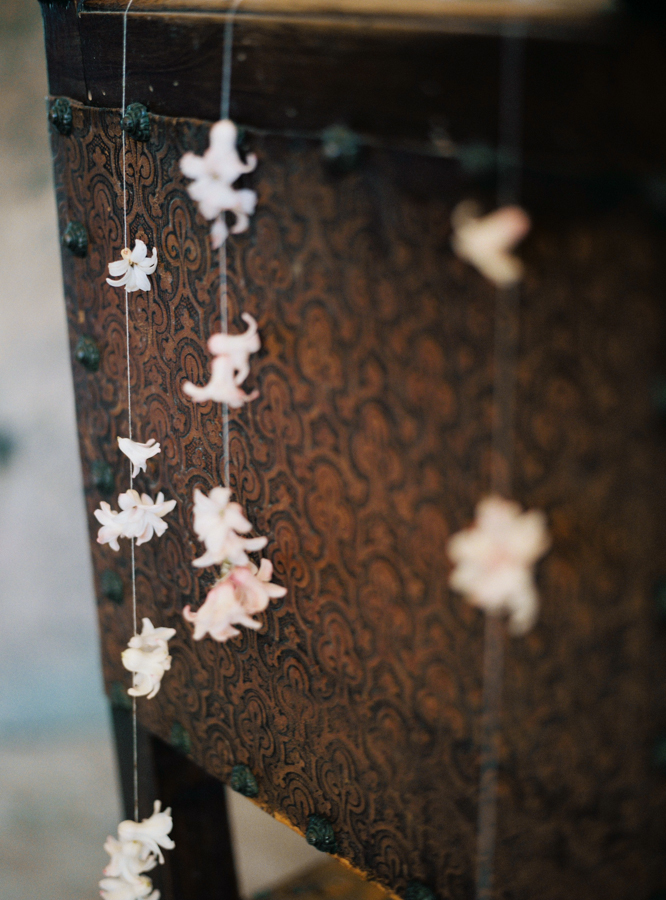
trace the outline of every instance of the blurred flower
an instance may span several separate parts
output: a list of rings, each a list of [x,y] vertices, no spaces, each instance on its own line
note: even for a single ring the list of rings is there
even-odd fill
[[[521,512],[521,507],[498,496],[489,496],[478,503],[474,525],[453,535],[448,542],[448,553],[455,566],[448,581],[452,588],[466,596],[469,602],[494,615],[509,613],[509,630],[514,634],[524,634],[534,626],[538,611],[538,599],[533,577],[533,569],[537,560],[546,553],[550,545],[545,515],[540,511]]]
[[[459,257],[477,268],[479,272],[499,286],[506,287],[518,282],[523,277],[523,265],[520,259],[509,253],[527,234],[531,226],[529,215],[517,205],[504,207],[482,217],[478,205],[472,201],[463,201],[454,208],[451,218],[453,228],[452,247]]]
[[[152,889],[152,880],[142,874],[153,869],[157,863],[157,859],[163,863],[164,859],[160,848],[171,849],[175,846],[173,840],[168,836],[172,827],[171,809],[160,812],[161,805],[160,801],[155,801],[153,815],[139,823],[128,820],[121,822],[118,828],[118,840],[109,836],[103,847],[111,858],[104,870],[105,878],[100,881],[100,892],[103,900],[159,900],[160,892]],[[158,629],[153,632],[168,631],[175,633],[172,629]],[[148,621],[144,619],[144,632]]]
[[[273,572],[273,565],[269,560],[264,558],[261,562],[259,569],[252,563],[245,567],[234,567],[227,577],[234,586],[237,599],[241,605],[248,613],[253,614],[265,610],[271,598],[280,598],[286,595],[287,591],[285,587],[270,583]]]
[[[157,250],[153,248],[152,257],[147,260],[147,246],[141,239],[136,239],[134,249],[125,248],[121,249],[121,260],[112,262],[108,264],[110,275],[116,279],[106,278],[107,283],[115,287],[125,286],[126,292],[133,292],[138,290],[149,291],[151,286],[147,276],[155,271],[157,264]]]
[[[216,334],[208,340],[208,348],[213,355],[211,379],[206,386],[200,387],[186,381],[183,387],[184,392],[197,402],[205,402],[209,400],[226,403],[233,408],[238,408],[258,397],[258,391],[247,394],[239,388],[250,372],[249,356],[259,350],[261,345],[256,321],[249,313],[244,313],[242,317],[248,325],[246,332],[240,335]]]
[[[151,700],[160,689],[161,680],[164,674],[171,666],[171,657],[168,650],[168,642],[176,633],[175,629],[161,627],[156,629],[148,618],[142,619],[143,629],[141,635],[135,635],[129,640],[128,647],[121,655],[123,666],[134,674],[133,687],[128,689],[128,694],[135,697],[144,696]]]
[[[196,488],[194,495],[194,529],[199,539],[205,544],[206,553],[192,563],[197,567],[205,567],[229,562],[234,565],[243,566],[250,562],[246,552],[253,552],[263,549],[267,542],[267,537],[247,538],[239,536],[251,531],[252,525],[245,517],[240,504],[230,501],[231,492],[228,488],[216,487],[208,497]]]
[[[223,642],[241,633],[233,625],[243,625],[248,628],[256,630],[261,627],[261,623],[252,618],[244,609],[237,598],[233,584],[227,580],[219,581],[208,593],[205,602],[197,612],[191,612],[189,605],[184,608],[183,615],[187,622],[195,624],[194,640],[201,640],[208,632],[213,639]]]
[[[153,891],[152,882],[150,878],[146,876],[139,876],[136,881],[127,882],[123,879],[110,877],[104,878],[99,882],[100,894],[103,900],[159,900],[161,893],[157,890]]]
[[[133,466],[132,473],[132,477],[136,478],[140,470],[147,471],[147,460],[160,452],[160,445],[152,437],[147,443],[140,443],[127,438],[118,437],[117,440],[121,452],[129,458]]]
[[[239,233],[247,229],[250,215],[254,213],[257,197],[254,191],[247,189],[236,190],[231,185],[243,174],[255,169],[257,162],[256,155],[249,155],[246,164],[242,162],[236,148],[237,132],[235,124],[228,119],[217,122],[211,129],[208,148],[201,157],[189,152],[180,159],[180,169],[187,178],[194,179],[187,189],[190,196],[198,205],[200,213],[208,220],[214,220],[211,230],[211,241],[214,249],[221,247],[229,233],[224,217],[225,211],[232,212],[236,218],[231,233]]]
[[[143,844],[139,841],[133,840],[119,841],[109,835],[103,849],[112,857],[103,871],[103,875],[120,878],[127,882],[137,882],[141,874],[153,869],[157,863],[156,857],[150,852],[146,855]]]
[[[283,597],[286,593],[286,588],[270,583],[273,567],[269,560],[263,559],[259,569],[251,563],[248,567],[235,567],[209,591],[202,607],[195,613],[191,612],[190,606],[184,607],[183,614],[185,620],[195,625],[193,640],[200,640],[208,634],[214,639],[223,642],[240,634],[239,630],[234,626],[241,625],[254,630],[261,628],[261,623],[252,618],[252,614],[260,612],[266,609],[271,598]]]
[[[154,812],[150,817],[139,823],[131,820],[126,820],[120,823],[118,830],[119,839],[124,842],[131,841],[136,841],[141,843],[143,847],[143,854],[147,858],[150,853],[155,854],[161,863],[165,862],[160,848],[173,849],[175,845],[173,840],[169,837],[173,824],[170,807],[161,812],[161,802],[157,799],[154,803]],[[160,631],[174,631],[171,629],[156,629]]]

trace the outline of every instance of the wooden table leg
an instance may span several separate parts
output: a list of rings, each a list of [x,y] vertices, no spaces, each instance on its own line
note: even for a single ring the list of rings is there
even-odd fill
[[[138,725],[139,818],[150,816],[155,798],[162,800],[162,808],[171,807],[174,822],[172,834],[176,847],[165,854],[166,862],[150,873],[155,887],[161,891],[162,900],[238,900],[238,891],[227,812],[224,786],[181,753],[148,732]],[[112,714],[124,807],[126,818],[133,818],[133,776],[131,711],[113,706]]]

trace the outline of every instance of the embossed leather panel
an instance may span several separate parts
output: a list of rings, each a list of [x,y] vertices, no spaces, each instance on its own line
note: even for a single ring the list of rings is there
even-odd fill
[[[182,382],[208,379],[207,337],[219,328],[217,263],[177,165],[181,153],[206,147],[207,125],[155,116],[149,144],[127,143],[129,234],[158,247],[159,265],[150,294],[129,295],[134,437],[159,440],[163,448],[136,486],[179,501],[164,536],[136,549],[139,616],[176,629],[172,668],[155,700],[138,702],[140,721],[163,738],[187,732],[193,759],[226,782],[235,763],[247,764],[258,780],[260,804],[303,832],[312,813],[331,820],[343,858],[399,893],[411,878],[431,884],[441,899],[472,897],[478,772],[476,747],[481,692],[482,616],[447,589],[446,536],[468,523],[489,482],[495,296],[491,287],[449,252],[449,215],[461,189],[453,163],[373,150],[358,171],[337,181],[326,175],[316,143],[278,137],[250,137],[260,164],[250,180],[260,199],[249,231],[228,243],[232,331],[242,329],[242,310],[258,318],[263,344],[248,382],[262,397],[231,417],[231,487],[259,532],[269,535],[268,554],[289,594],[266,611],[263,628],[221,645],[207,639],[195,644],[180,611],[201,605],[212,576],[190,566],[201,550],[192,531],[192,493],[222,482],[222,418],[218,405],[194,406],[182,393]],[[652,620],[650,591],[664,564],[662,441],[648,400],[665,318],[657,297],[664,248],[632,214],[573,214],[539,219],[524,251],[527,264],[519,355],[515,482],[517,499],[548,511],[555,547],[538,571],[544,612],[533,634],[508,643],[504,699],[498,845],[498,896],[542,900],[643,897],[662,883],[665,784],[650,766],[651,741],[666,722],[663,693],[665,639]],[[96,544],[94,461],[106,460],[115,474],[116,494],[128,487],[126,462],[115,441],[127,433],[124,292],[105,285],[106,265],[122,248],[121,148],[118,111],[75,107],[72,136],[53,135],[60,227],[75,219],[85,224],[90,241],[85,259],[62,252],[72,350],[82,334],[93,336],[102,350],[99,372],[73,366],[106,685],[130,684],[119,657],[131,633],[130,558],[126,541],[119,554]],[[107,568],[121,574],[125,600],[119,605],[104,597],[101,578]]]

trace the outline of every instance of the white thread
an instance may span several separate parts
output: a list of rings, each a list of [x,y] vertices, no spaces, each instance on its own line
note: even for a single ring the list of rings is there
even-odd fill
[[[497,822],[498,749],[504,660],[504,626],[498,617],[486,615],[484,638],[483,684],[477,842],[476,900],[491,900],[493,892],[494,864]],[[520,287],[497,288],[495,311],[493,418],[491,446],[491,484],[493,493],[511,494],[513,456],[513,427],[515,400],[517,340]],[[517,202],[520,184],[521,157],[520,148],[525,23],[519,22],[506,29],[503,36],[499,119],[498,174],[498,206]]]
[[[132,697],[132,732],[134,820],[139,822],[138,773],[138,740],[137,717],[137,699]],[[125,314],[126,336],[128,416],[128,436],[132,440],[131,373],[129,319],[129,292],[125,286]],[[126,131],[121,127],[122,141],[122,176],[123,198],[123,237],[124,247],[128,248],[127,205],[126,153]],[[122,68],[122,84],[121,117],[124,117],[126,108],[126,70],[127,48],[127,16],[133,0],[129,0],[123,15]],[[135,539],[131,538],[132,611],[133,615],[133,635],[137,635],[137,608],[135,552]],[[130,490],[133,488],[132,464],[130,460],[129,469]],[[136,690],[136,673],[132,673],[132,685]]]
[[[228,119],[230,114],[230,95],[232,64],[233,40],[233,27],[235,14],[242,0],[234,0],[230,10],[229,16],[225,24],[223,52],[221,94],[220,107],[221,120]],[[220,293],[220,307],[221,331],[226,334],[228,330],[228,289],[226,241],[223,241],[219,251]],[[228,404],[224,403],[222,408],[223,422],[223,454],[224,482],[226,487],[230,487],[229,410]]]

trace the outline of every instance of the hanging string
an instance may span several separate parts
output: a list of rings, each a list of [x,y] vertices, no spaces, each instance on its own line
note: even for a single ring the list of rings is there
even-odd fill
[[[132,696],[132,734],[134,819],[139,822],[138,771],[138,739],[137,716],[137,698]],[[129,318],[129,292],[125,286],[125,316],[126,338],[128,416],[128,437],[132,439],[131,375]],[[127,16],[133,0],[129,0],[123,15],[121,117],[125,117],[126,105],[126,71],[127,49]],[[123,235],[124,247],[128,247],[127,201],[126,154],[126,131],[121,128],[122,140],[122,178],[123,200]],[[133,635],[137,635],[137,609],[135,547],[135,538],[130,538],[131,552],[132,611],[133,617]],[[130,460],[129,467],[130,490],[133,488],[133,467]],[[132,673],[132,686],[136,688],[136,673]]]
[[[220,118],[224,120],[229,118],[230,112],[230,98],[232,63],[233,39],[233,29],[235,14],[242,0],[234,0],[225,24],[223,47],[222,75],[220,109]],[[228,288],[226,239],[219,250],[220,298],[220,309],[221,329],[222,333],[228,333]],[[223,419],[223,452],[224,480],[225,486],[229,488],[230,474],[229,422],[229,406],[225,402],[222,409]]]
[[[504,626],[500,617],[485,615],[479,791],[477,837],[476,900],[491,900],[493,889],[494,863],[496,839],[500,716],[504,661]],[[511,287],[497,289],[495,313],[494,373],[494,395],[491,458],[491,491],[509,498],[512,488],[514,418],[520,291],[519,284]],[[503,35],[500,86],[497,206],[517,203],[520,188],[523,66],[525,23],[515,23],[506,28]]]

